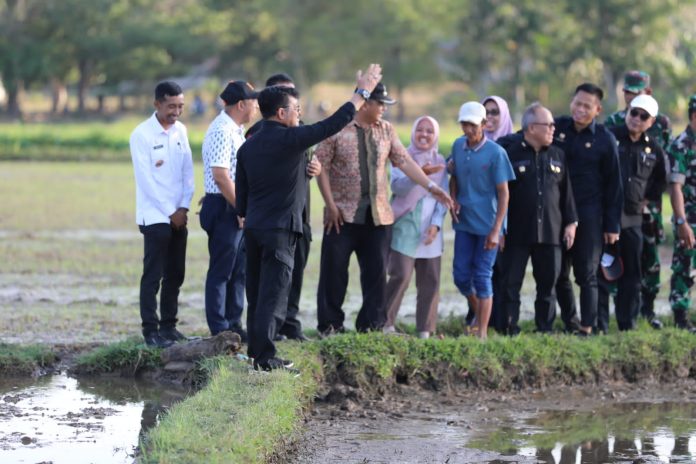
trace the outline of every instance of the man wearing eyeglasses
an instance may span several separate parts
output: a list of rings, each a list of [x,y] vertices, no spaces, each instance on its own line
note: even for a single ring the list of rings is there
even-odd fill
[[[562,247],[569,250],[573,245],[578,219],[564,152],[552,144],[555,125],[551,112],[539,103],[534,103],[525,109],[522,118],[522,134],[517,133],[498,139],[497,143],[505,148],[515,173],[515,179],[507,183],[510,193],[507,232],[504,238],[504,251],[501,264],[503,293],[501,307],[509,335],[519,333],[520,292],[528,260],[531,257],[537,293],[534,305],[537,332],[550,332],[555,315],[554,287],[561,268]]]
[[[660,260],[658,250],[658,245],[664,242],[664,228],[662,218],[662,196],[664,192],[648,192],[655,197],[649,197],[643,213],[642,231],[643,237],[643,249],[641,259],[642,278],[641,289],[641,315],[649,321],[651,326],[656,329],[662,328],[662,322],[656,318],[654,310],[654,301],[659,291],[660,285]],[[634,70],[626,73],[624,77],[623,93],[626,109],[614,113],[606,119],[605,126],[609,128],[625,126],[626,116],[631,101],[638,96],[643,94],[652,95],[652,89],[650,85],[650,75],[642,71]],[[654,140],[666,151],[672,138],[671,122],[667,116],[662,113],[658,113],[653,124],[647,131],[647,135]]]
[[[675,233],[669,301],[674,314],[675,325],[696,334],[696,329],[686,315],[690,306],[690,290],[694,282],[692,274],[696,255],[695,247],[694,230],[696,226],[696,172],[693,167],[696,163],[696,93],[690,97],[688,104],[688,114],[689,122],[685,130],[675,138],[668,148],[671,166],[671,171],[669,179],[671,200]]]
[[[581,336],[591,335],[597,319],[598,290],[597,273],[603,244],[614,244],[619,238],[621,213],[623,202],[622,184],[620,176],[616,140],[609,130],[595,120],[602,108],[603,90],[592,83],[583,83],[577,87],[570,105],[571,116],[557,117],[553,143],[565,152],[579,220],[573,248],[563,253],[561,272],[556,285],[556,293],[566,330]],[[574,292],[570,277],[571,265],[574,272],[575,280],[580,288],[580,305],[581,317],[578,321]]]
[[[245,142],[238,151],[238,161],[236,173],[237,209],[239,216],[245,218],[245,239],[247,250],[246,283],[247,309],[248,355],[254,359],[254,369],[262,371],[292,368],[292,362],[276,357],[276,349],[273,339],[277,332],[277,327],[284,323],[294,263],[295,248],[299,235],[303,233],[302,219],[307,183],[305,152],[308,148],[339,131],[354,118],[355,112],[363,106],[365,99],[362,94],[369,94],[381,79],[381,66],[372,63],[365,74],[358,73],[357,84],[358,92],[331,116],[314,124],[300,126],[300,112],[299,95],[294,88],[277,86],[267,87],[258,95],[258,103],[264,122],[259,131]]]
[[[665,191],[667,172],[664,151],[656,140],[646,134],[658,115],[658,103],[651,95],[639,95],[632,99],[625,120],[625,124],[611,129],[618,143],[620,167],[623,185],[623,209],[621,217],[621,239],[618,243],[616,256],[621,258],[623,265],[623,274],[617,279],[616,316],[619,330],[624,331],[633,329],[640,309],[641,285],[641,257],[643,241],[641,228],[643,220],[643,210],[648,198],[654,198],[656,193]],[[609,314],[609,283],[600,272],[599,284],[598,329],[604,332],[608,330]]]

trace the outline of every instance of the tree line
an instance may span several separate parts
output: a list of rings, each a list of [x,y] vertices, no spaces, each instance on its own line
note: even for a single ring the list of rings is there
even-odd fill
[[[683,107],[687,94],[696,91],[696,76],[692,71],[696,49],[696,0],[560,0],[552,3],[529,0],[355,0],[351,2],[327,2],[323,0],[33,0],[0,0],[0,74],[7,96],[3,111],[14,118],[22,115],[22,94],[28,90],[51,88],[54,112],[69,88],[77,94],[77,112],[85,111],[87,95],[96,87],[103,94],[120,96],[149,94],[153,82],[172,76],[261,79],[280,70],[290,73],[303,89],[324,80],[348,80],[356,69],[370,62],[381,62],[396,95],[412,84],[460,80],[470,84],[472,97],[495,93],[509,100],[514,111],[537,98],[565,109],[568,94],[579,81],[591,80],[610,90],[607,105],[616,105],[614,90],[627,69],[644,69],[650,73],[658,100],[668,107]]]

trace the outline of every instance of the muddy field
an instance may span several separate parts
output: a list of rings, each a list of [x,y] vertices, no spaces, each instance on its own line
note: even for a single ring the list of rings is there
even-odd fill
[[[522,391],[504,394],[478,391],[441,393],[428,392],[415,388],[403,387],[378,400],[365,399],[358,391],[346,389],[328,395],[327,401],[317,401],[307,419],[306,430],[289,456],[284,456],[280,461],[306,464],[335,463],[510,463],[588,464],[613,462],[696,462],[696,381],[680,384],[620,384]]]

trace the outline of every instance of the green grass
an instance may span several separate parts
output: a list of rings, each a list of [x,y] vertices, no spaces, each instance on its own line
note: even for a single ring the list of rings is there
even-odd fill
[[[25,345],[23,346],[0,343],[0,372],[3,376],[39,374],[45,368],[53,366],[58,360],[56,354],[48,347],[44,345]]]
[[[143,454],[142,463],[181,463],[198,462],[221,463],[263,463],[270,456],[282,450],[282,445],[292,439],[300,428],[303,411],[310,403],[316,391],[321,368],[316,356],[316,350],[309,345],[303,345],[302,350],[295,344],[286,344],[286,355],[294,360],[304,374],[298,379],[284,372],[261,374],[249,370],[248,365],[229,357],[220,357],[207,360],[203,366],[209,376],[209,383],[194,396],[174,406],[142,444]]]
[[[79,374],[97,374],[116,371],[127,372],[131,375],[135,375],[139,369],[143,369],[161,367],[162,363],[160,359],[161,350],[157,348],[151,348],[144,345],[142,339],[132,338],[124,341],[99,347],[88,353],[82,355],[77,359],[75,369]]]

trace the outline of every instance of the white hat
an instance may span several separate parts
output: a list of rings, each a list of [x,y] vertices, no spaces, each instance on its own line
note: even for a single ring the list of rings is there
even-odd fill
[[[465,103],[460,107],[458,119],[459,122],[467,122],[472,123],[479,126],[486,117],[486,110],[484,106],[480,103],[475,101],[471,101]]]
[[[633,108],[639,108],[645,110],[651,117],[655,117],[658,113],[658,104],[656,100],[651,96],[646,94],[642,94],[637,96],[631,100],[630,107]]]

